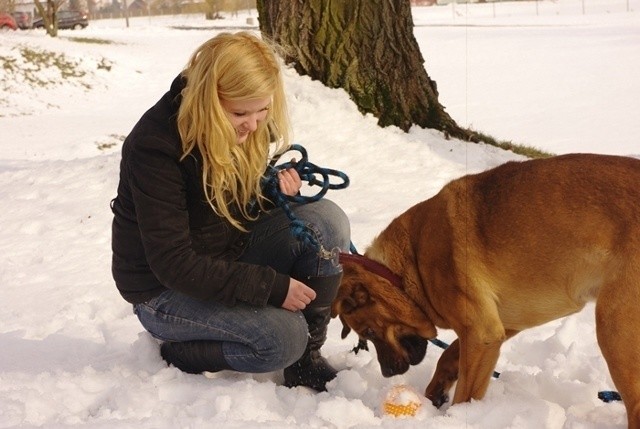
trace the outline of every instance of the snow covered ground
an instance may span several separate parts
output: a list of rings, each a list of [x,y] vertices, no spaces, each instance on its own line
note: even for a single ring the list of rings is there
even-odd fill
[[[356,337],[340,340],[340,323],[333,320],[323,352],[341,372],[325,394],[281,387],[281,373],[253,375],[224,372],[207,376],[188,375],[166,366],[159,356],[157,343],[146,334],[116,290],[110,275],[110,200],[116,193],[120,144],[140,115],[162,95],[198,44],[225,29],[253,28],[245,23],[256,16],[256,10],[219,21],[206,21],[200,16],[145,17],[132,19],[128,29],[123,20],[92,21],[86,31],[62,31],[56,40],[39,31],[3,32],[0,40],[0,262],[0,428],[142,428],[372,428],[625,428],[626,418],[623,404],[598,401],[596,392],[614,388],[596,343],[592,305],[575,315],[520,334],[505,345],[496,369],[502,373],[483,400],[435,409],[426,400],[415,418],[401,419],[381,415],[380,401],[394,385],[405,383],[422,392],[442,351],[431,345],[424,361],[403,375],[384,379],[373,351],[351,354]],[[423,52],[428,73],[437,82],[442,104],[458,122],[485,133],[556,153],[591,152],[640,156],[640,80],[636,78],[640,63],[640,0],[558,0],[414,8],[415,34]],[[492,147],[444,140],[439,132],[414,128],[407,134],[395,128],[378,128],[374,117],[361,115],[342,90],[330,89],[286,69],[286,82],[297,144],[305,146],[313,163],[346,172],[352,181],[349,188],[328,194],[344,208],[352,222],[352,242],[361,250],[397,213],[434,194],[449,180],[521,157]],[[36,68],[22,62],[23,54],[46,56],[55,52],[59,63],[75,63],[76,75],[62,79],[56,66]],[[108,40],[110,44],[78,43],[77,36]],[[452,332],[442,331],[439,338],[451,342]]]

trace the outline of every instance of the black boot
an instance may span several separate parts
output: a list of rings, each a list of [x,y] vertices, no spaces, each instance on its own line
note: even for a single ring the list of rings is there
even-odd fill
[[[302,281],[316,292],[316,298],[302,311],[309,326],[309,340],[305,351],[300,359],[290,366],[284,369],[284,383],[286,387],[304,386],[309,387],[317,391],[326,391],[326,383],[336,377],[337,371],[320,355],[320,350],[326,339],[327,330],[330,317],[331,304],[336,295],[342,276],[342,272],[332,276],[322,277],[312,277]]]
[[[173,365],[183,371],[192,374],[199,374],[205,371],[210,372],[214,372],[232,369],[225,360],[222,351],[222,343],[218,341],[187,341],[183,342],[166,342],[161,345],[160,352],[163,359],[168,363]]]

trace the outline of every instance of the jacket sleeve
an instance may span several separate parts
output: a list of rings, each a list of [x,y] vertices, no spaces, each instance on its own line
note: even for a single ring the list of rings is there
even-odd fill
[[[218,300],[230,306],[239,301],[258,306],[269,304],[281,306],[289,286],[289,277],[278,273],[269,267],[230,261],[204,254],[198,254],[192,249],[189,228],[189,214],[187,209],[185,181],[175,149],[160,137],[143,136],[132,146],[127,165],[132,197],[135,206],[138,225],[148,264],[160,283],[169,288],[203,300]]]

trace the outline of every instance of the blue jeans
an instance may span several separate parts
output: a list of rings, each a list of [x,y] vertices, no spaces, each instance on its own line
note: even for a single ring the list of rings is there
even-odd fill
[[[241,304],[230,307],[214,301],[203,301],[168,289],[160,295],[144,303],[134,305],[134,311],[144,327],[152,336],[163,341],[177,341],[206,340],[221,341],[225,361],[236,371],[256,373],[269,372],[287,367],[296,361],[304,352],[308,338],[308,325],[301,312],[294,312],[271,306],[257,307]],[[263,215],[252,224],[247,248],[238,261],[270,266],[279,272],[287,274],[302,281],[308,277],[329,276],[339,273],[341,268],[334,258],[320,256],[315,247],[294,237],[290,229],[290,220],[282,209],[275,209]],[[335,204],[326,198],[316,202],[300,205],[290,205],[296,217],[304,222],[326,250],[348,251],[350,242],[350,227],[346,214]]]

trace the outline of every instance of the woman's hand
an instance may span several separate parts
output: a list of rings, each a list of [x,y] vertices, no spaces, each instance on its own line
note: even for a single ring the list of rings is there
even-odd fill
[[[279,184],[279,188],[282,193],[289,196],[293,196],[297,194],[302,186],[302,182],[300,177],[297,171],[293,168],[285,169],[278,171]],[[291,163],[295,163],[295,159],[292,159]]]
[[[303,310],[316,296],[315,291],[307,286],[303,283],[290,277],[289,288],[286,297],[282,305],[283,308],[292,311]]]

